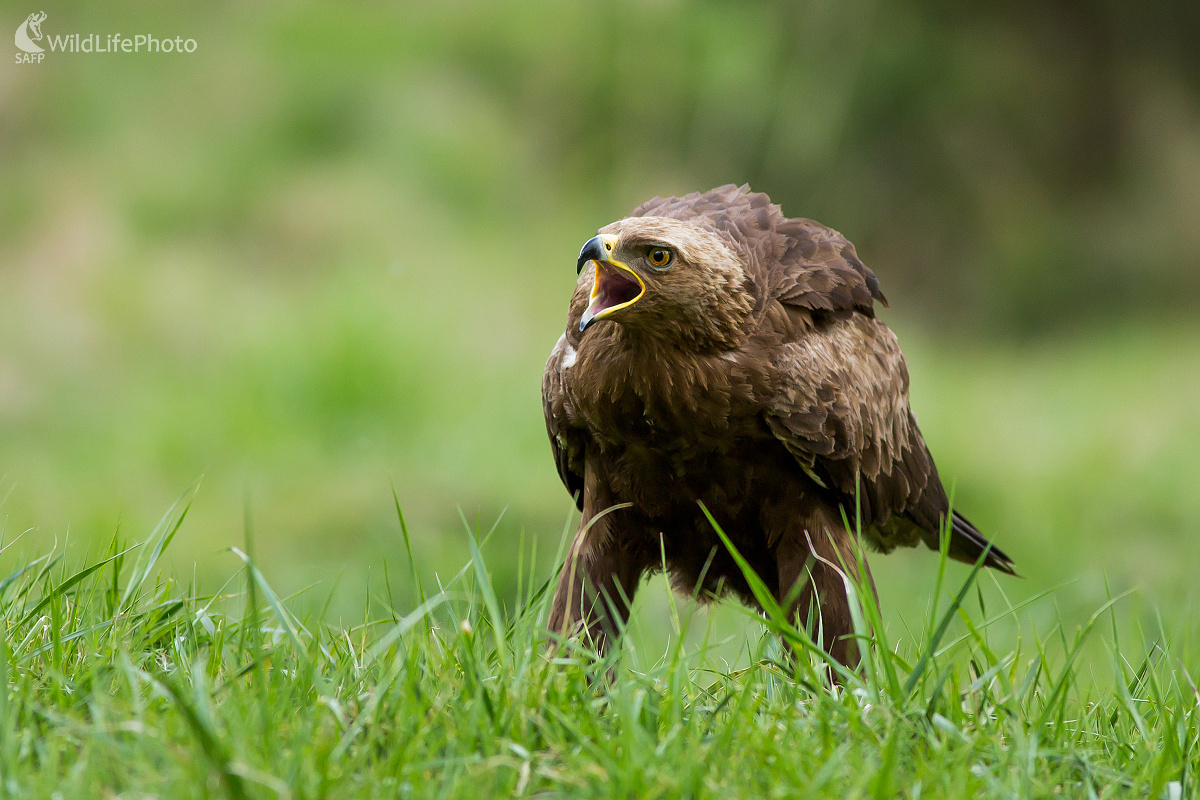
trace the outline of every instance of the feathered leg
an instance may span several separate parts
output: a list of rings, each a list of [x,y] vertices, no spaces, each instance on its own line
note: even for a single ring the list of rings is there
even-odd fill
[[[633,599],[645,567],[623,544],[624,538],[615,530],[622,521],[618,515],[630,513],[629,509],[605,504],[590,468],[585,479],[585,499],[581,526],[572,544],[557,585],[548,622],[549,631],[564,636],[582,634],[588,644],[603,656],[627,620]]]
[[[863,560],[864,574],[860,575],[853,541],[840,519],[829,507],[820,506],[790,520],[776,545],[778,576],[777,602],[788,603],[793,624],[807,629],[836,660],[849,667],[857,665],[860,655],[853,633],[853,624],[843,575],[875,592],[869,568]]]

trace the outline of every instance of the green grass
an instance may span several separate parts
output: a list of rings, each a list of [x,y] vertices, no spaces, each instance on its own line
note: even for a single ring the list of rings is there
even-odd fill
[[[329,797],[579,796],[584,797],[1193,797],[1200,763],[1200,697],[1192,677],[1200,663],[1186,636],[1138,621],[1113,597],[1077,629],[1058,624],[1030,632],[1029,609],[1053,599],[1000,603],[975,569],[953,585],[943,557],[923,624],[901,633],[886,624],[867,593],[855,629],[871,643],[860,668],[831,685],[829,664],[805,633],[787,626],[775,609],[740,636],[744,664],[732,667],[714,655],[713,635],[687,600],[672,604],[673,632],[665,646],[651,651],[628,635],[609,661],[600,661],[574,643],[548,647],[544,630],[551,567],[522,545],[516,593],[498,595],[485,562],[488,534],[468,529],[471,562],[445,578],[402,567],[387,576],[420,594],[411,606],[397,608],[374,594],[354,626],[296,617],[242,548],[226,586],[211,596],[159,573],[159,559],[183,525],[188,499],[183,498],[145,541],[130,548],[114,539],[102,555],[79,561],[58,550],[24,561],[0,585],[5,637],[0,662],[0,792],[6,796]],[[1080,657],[1089,648],[1108,657]]]

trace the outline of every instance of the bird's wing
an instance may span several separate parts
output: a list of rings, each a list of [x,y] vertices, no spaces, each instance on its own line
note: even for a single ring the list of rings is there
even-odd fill
[[[560,478],[581,511],[583,506],[584,464],[586,444],[583,438],[568,426],[566,416],[566,394],[564,390],[564,371],[569,365],[565,361],[574,354],[564,334],[559,340],[548,359],[543,376],[542,395],[544,412],[548,435]]]
[[[780,252],[769,273],[767,294],[785,305],[814,312],[858,311],[870,317],[874,315],[874,301],[888,305],[875,275],[857,256],[854,246],[839,233],[812,220],[798,218],[782,220],[773,230],[776,249]]]
[[[949,502],[932,459],[909,406],[907,367],[893,332],[880,321],[859,313],[844,313],[831,317],[794,341],[781,346],[774,361],[779,377],[778,389],[765,416],[770,428],[815,480],[840,497],[853,518],[856,497],[865,535],[885,553],[897,546],[912,546],[921,541],[937,550],[944,518],[950,513]],[[990,544],[967,520],[956,513],[951,515],[950,556],[973,562]],[[993,546],[985,563],[1011,573],[1011,560]]]

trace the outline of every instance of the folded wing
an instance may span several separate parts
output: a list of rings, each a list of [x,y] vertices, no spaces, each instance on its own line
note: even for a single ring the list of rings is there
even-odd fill
[[[771,277],[772,296],[804,321],[795,327],[793,340],[781,344],[775,359],[779,388],[765,416],[772,431],[816,481],[838,496],[852,517],[856,508],[862,517],[865,536],[883,552],[921,542],[936,550],[949,515],[949,555],[973,563],[987,550],[986,565],[1012,574],[1013,562],[959,513],[951,511],[946,493],[909,405],[909,377],[904,359],[893,332],[873,316],[873,300],[883,300],[874,275],[856,258],[852,246],[835,232],[806,220],[787,220],[791,228],[780,227],[792,241]]]

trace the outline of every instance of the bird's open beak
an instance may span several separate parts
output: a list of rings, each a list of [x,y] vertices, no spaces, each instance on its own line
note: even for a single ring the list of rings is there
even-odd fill
[[[626,264],[612,257],[618,243],[618,237],[610,234],[601,234],[590,239],[581,249],[577,265],[577,274],[581,272],[589,261],[595,262],[594,282],[588,306],[581,318],[578,329],[582,332],[594,322],[607,317],[618,311],[634,304],[645,294],[646,286],[642,279]]]

